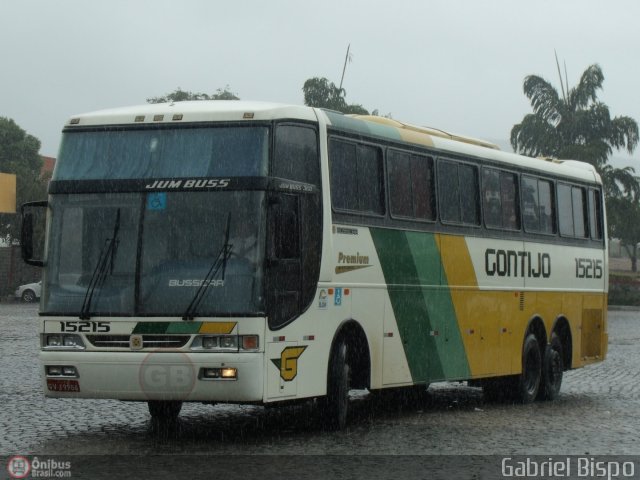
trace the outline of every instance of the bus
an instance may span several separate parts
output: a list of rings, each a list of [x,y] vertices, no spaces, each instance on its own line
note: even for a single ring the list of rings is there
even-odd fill
[[[153,420],[176,420],[184,402],[274,404],[314,399],[329,427],[342,429],[348,420],[350,390],[427,389],[432,382],[463,381],[482,387],[487,397],[507,396],[525,403],[558,397],[564,371],[603,361],[607,352],[607,238],[602,182],[594,168],[582,162],[530,158],[502,151],[488,142],[374,116],[352,116],[317,108],[242,101],[198,101],[147,105],[106,110],[72,117],[65,126],[47,201],[23,205],[23,256],[28,263],[44,266],[40,314],[42,386],[46,397],[104,398],[147,402]],[[35,215],[46,217],[45,247],[37,247]]]

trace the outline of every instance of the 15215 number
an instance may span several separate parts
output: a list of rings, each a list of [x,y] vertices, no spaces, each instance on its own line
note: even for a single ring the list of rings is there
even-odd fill
[[[579,258],[575,258],[575,272],[576,278],[589,278],[598,279],[602,278],[603,274],[603,261],[598,259]]]
[[[60,321],[60,328],[62,333],[76,333],[74,332],[83,333],[106,333],[110,331],[110,326],[109,322],[103,321]]]

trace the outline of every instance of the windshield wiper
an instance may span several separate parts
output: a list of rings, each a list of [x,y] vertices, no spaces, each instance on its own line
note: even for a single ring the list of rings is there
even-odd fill
[[[105,244],[102,249],[99,256],[98,261],[94,270],[87,289],[79,316],[80,319],[85,320],[90,319],[90,312],[91,304],[95,290],[99,287],[101,289],[107,276],[108,266],[109,268],[109,273],[113,274],[114,263],[119,241],[118,236],[120,225],[120,209],[117,209],[116,218],[112,237],[105,240]]]
[[[221,280],[224,282],[227,262],[232,253],[233,245],[229,243],[229,237],[231,217],[231,211],[228,215],[226,225],[224,237],[224,243],[217,256],[200,285],[184,314],[182,320],[193,320],[202,301],[206,295],[209,286],[220,270],[222,270]]]

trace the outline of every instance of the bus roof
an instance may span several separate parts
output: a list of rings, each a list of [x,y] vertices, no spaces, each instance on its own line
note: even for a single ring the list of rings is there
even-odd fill
[[[299,119],[317,122],[319,116],[323,116],[326,122],[337,129],[398,142],[404,142],[431,148],[449,153],[488,159],[498,162],[566,176],[590,182],[601,182],[600,178],[594,167],[589,164],[573,160],[560,160],[538,159],[501,151],[492,143],[469,137],[452,134],[433,128],[417,126],[382,117],[373,116],[347,115],[333,111],[308,107],[266,102],[242,101],[191,101],[142,105],[110,109],[76,115],[70,118],[66,125],[69,130],[86,126],[171,124],[220,121],[247,121],[285,119]]]
[[[308,107],[280,104],[276,103],[223,100],[214,101],[190,101],[141,105],[103,110],[73,116],[67,123],[66,127],[109,125],[143,124],[157,124],[216,121],[269,120],[280,118],[292,118],[317,121],[313,108]]]

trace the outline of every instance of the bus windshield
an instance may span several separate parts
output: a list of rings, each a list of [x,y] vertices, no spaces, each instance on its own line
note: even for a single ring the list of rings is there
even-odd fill
[[[124,130],[124,129],[69,131],[64,134],[56,170],[52,180],[89,180],[208,177],[227,176],[266,176],[268,167],[269,128],[265,126],[226,126],[216,127]]]
[[[93,194],[55,195],[51,198],[51,226],[43,309],[45,313],[89,315],[112,315],[183,316],[199,289],[201,298],[195,315],[255,314],[263,311],[262,293],[265,193],[260,191],[210,192],[99,193]],[[229,247],[224,266],[212,275],[214,267],[227,241]]]

